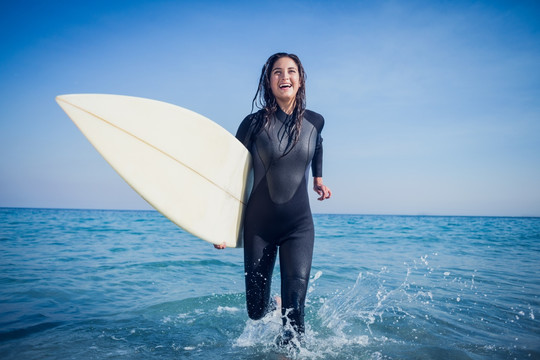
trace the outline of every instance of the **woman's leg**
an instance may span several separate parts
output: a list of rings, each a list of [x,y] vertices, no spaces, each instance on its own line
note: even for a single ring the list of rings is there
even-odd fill
[[[246,294],[247,309],[249,317],[254,320],[262,319],[271,309],[270,295],[271,291],[271,283],[273,270],[277,253],[277,246],[266,241],[258,236],[253,236],[245,239],[244,246],[244,255]]]
[[[304,308],[312,261],[314,238],[314,231],[312,227],[300,232],[296,233],[281,244],[279,251],[280,255],[281,286],[282,304],[282,313],[284,317],[284,325],[288,322],[298,334],[303,334],[305,330],[304,319]]]

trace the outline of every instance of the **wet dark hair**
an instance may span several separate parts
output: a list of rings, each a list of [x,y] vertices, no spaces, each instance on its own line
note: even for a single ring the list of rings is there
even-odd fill
[[[284,155],[286,155],[298,141],[303,118],[306,107],[305,84],[306,75],[300,59],[296,55],[283,52],[279,52],[269,57],[262,69],[257,90],[252,102],[252,114],[255,107],[262,110],[262,116],[257,116],[255,120],[252,124],[253,128],[252,134],[255,135],[268,126],[272,118],[278,109],[278,105],[275,97],[271,89],[270,82],[271,72],[276,61],[281,58],[287,57],[293,60],[297,64],[299,75],[299,82],[300,86],[295,97],[295,105],[292,113],[288,118],[284,125],[285,127],[282,135],[288,135],[288,143]]]

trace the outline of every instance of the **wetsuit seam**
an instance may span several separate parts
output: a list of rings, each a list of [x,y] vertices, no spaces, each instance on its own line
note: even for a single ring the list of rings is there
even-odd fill
[[[314,133],[312,132],[317,130],[315,126],[313,126],[309,136],[308,147],[308,151],[306,155],[307,159],[307,166],[306,170],[309,169],[309,165],[312,161],[315,154],[315,151],[317,146],[315,143],[315,148],[312,155],[311,154],[311,159],[310,161],[311,147],[311,139],[313,134]],[[316,143],[316,140],[315,141]]]

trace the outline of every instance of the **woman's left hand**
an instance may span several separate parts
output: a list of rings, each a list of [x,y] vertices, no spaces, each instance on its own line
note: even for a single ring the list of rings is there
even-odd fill
[[[332,193],[330,189],[326,186],[323,183],[322,177],[314,177],[314,189],[320,196],[317,200],[322,201],[331,197]]]

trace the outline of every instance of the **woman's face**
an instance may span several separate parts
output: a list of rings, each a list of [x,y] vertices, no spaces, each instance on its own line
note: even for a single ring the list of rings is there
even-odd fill
[[[270,85],[272,92],[280,106],[285,110],[290,107],[294,103],[298,90],[300,87],[300,79],[298,67],[293,59],[286,57],[282,57],[275,62],[271,71],[270,78]]]

